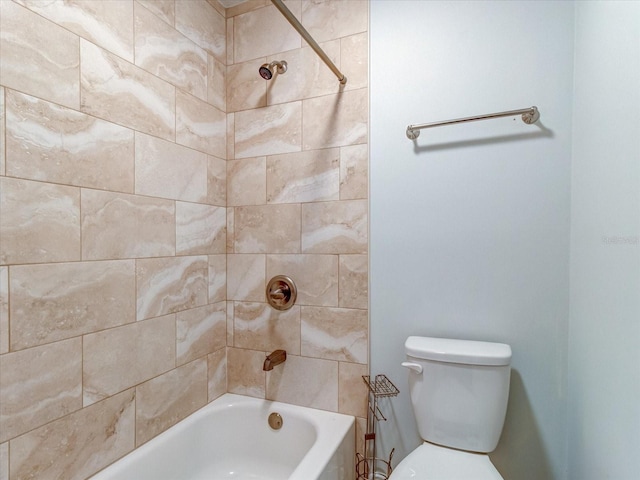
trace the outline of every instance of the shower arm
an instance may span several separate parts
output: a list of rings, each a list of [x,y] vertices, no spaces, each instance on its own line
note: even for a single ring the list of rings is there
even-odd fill
[[[346,84],[347,80],[346,76],[340,72],[340,71],[314,39],[311,36],[308,32],[283,2],[282,0],[271,0],[274,5],[282,14],[286,19],[296,30],[336,76],[342,85]]]

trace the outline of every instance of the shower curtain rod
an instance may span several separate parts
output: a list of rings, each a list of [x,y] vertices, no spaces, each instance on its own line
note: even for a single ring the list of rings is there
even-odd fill
[[[287,20],[305,40],[336,76],[342,85],[346,84],[347,80],[346,76],[340,72],[340,71],[323,50],[288,8],[284,4],[282,0],[271,0],[273,4],[274,4]]]
[[[532,124],[538,121],[540,115],[536,106],[531,106],[533,107],[522,109],[502,112],[469,117],[444,121],[407,126],[406,134],[409,139],[414,140],[418,138],[421,129],[455,124],[503,117],[510,116],[522,115],[522,121],[527,124]]]

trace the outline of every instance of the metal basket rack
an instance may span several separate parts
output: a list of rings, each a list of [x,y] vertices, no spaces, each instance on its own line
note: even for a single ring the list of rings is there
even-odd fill
[[[388,479],[392,471],[391,463],[395,448],[391,450],[388,459],[383,459],[375,457],[376,451],[376,425],[378,421],[385,421],[387,420],[378,405],[378,399],[383,398],[394,397],[398,395],[399,391],[395,385],[383,374],[378,374],[373,380],[369,375],[362,376],[363,380],[368,388],[368,398],[367,429],[364,436],[364,455],[357,453],[356,472],[356,480],[361,480]]]

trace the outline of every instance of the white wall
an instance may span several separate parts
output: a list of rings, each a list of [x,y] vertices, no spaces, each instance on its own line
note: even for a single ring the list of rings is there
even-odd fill
[[[640,105],[640,2],[578,2],[576,6],[576,44],[573,163],[572,167],[571,304],[569,348],[569,478],[577,480],[636,480],[640,474]]]
[[[379,447],[385,452],[396,446],[398,461],[419,443],[407,394],[406,372],[401,369],[404,339],[411,334],[508,342],[514,351],[510,405],[502,440],[492,459],[507,480],[564,479],[566,464],[566,389],[569,300],[569,237],[572,79],[574,6],[569,2],[511,2],[371,1],[371,373],[386,373],[402,391],[399,397],[382,404],[391,419],[380,426]],[[541,126],[529,126],[510,118],[425,130],[415,144],[404,136],[406,125],[526,107],[537,104],[541,112]]]

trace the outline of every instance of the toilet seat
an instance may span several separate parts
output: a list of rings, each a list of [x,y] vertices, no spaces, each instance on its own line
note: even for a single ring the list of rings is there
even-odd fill
[[[404,458],[392,473],[389,480],[504,480],[500,474],[491,462],[488,455],[457,450],[425,442]]]

